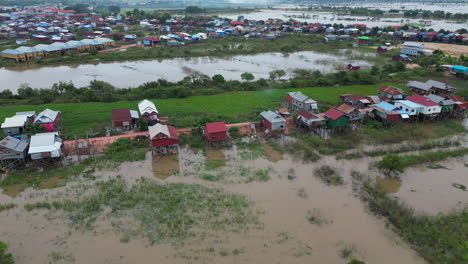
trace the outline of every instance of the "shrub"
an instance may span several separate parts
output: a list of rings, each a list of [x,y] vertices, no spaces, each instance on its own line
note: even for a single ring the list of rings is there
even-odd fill
[[[239,136],[239,132],[240,128],[236,126],[233,126],[228,129],[229,135],[233,138],[235,138]]]
[[[344,184],[343,178],[341,177],[339,173],[336,169],[332,167],[327,165],[324,165],[314,170],[314,175],[320,178],[325,184],[330,185],[340,185]]]
[[[3,264],[14,264],[14,260],[12,255],[11,253],[7,253],[8,245],[5,243],[1,241],[0,242],[0,263]]]

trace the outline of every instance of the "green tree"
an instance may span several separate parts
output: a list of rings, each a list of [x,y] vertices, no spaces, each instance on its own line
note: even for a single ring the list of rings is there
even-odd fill
[[[280,69],[281,70],[275,70],[270,72],[269,75],[270,79],[275,80],[279,79],[287,74],[286,73],[284,70]]]
[[[225,83],[225,78],[222,76],[224,75],[218,74],[214,75],[212,78],[213,82],[217,85]]]
[[[115,13],[116,14],[120,13],[121,9],[119,6],[115,5],[110,5],[108,8],[109,12]]]
[[[376,163],[376,167],[380,170],[383,171],[384,174],[388,176],[394,174],[398,174],[402,172],[403,172],[404,168],[403,160],[402,159],[399,155],[395,154],[389,154],[384,156],[382,160],[381,160]]]
[[[233,138],[235,138],[239,136],[239,132],[240,128],[236,126],[233,126],[228,129],[229,135]]]
[[[255,77],[252,73],[246,72],[241,74],[241,78],[242,80],[251,81],[255,79]]]
[[[197,6],[187,6],[185,10],[186,13],[202,13],[203,11],[204,10]]]
[[[0,264],[14,264],[14,260],[12,254],[7,252],[8,246],[7,244],[1,241],[0,242]]]
[[[43,133],[47,131],[46,130],[45,127],[37,124],[27,124],[25,127],[25,131],[26,135],[27,135],[31,136],[39,133]]]

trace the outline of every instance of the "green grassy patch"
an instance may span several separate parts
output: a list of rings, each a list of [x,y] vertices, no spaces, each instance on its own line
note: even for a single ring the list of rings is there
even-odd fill
[[[446,160],[447,159],[455,157],[462,157],[468,154],[468,148],[458,148],[460,149],[446,150],[441,150],[430,152],[423,152],[418,154],[410,155],[405,155],[389,154],[385,156],[380,160],[376,162],[376,167],[383,172],[388,175],[393,174],[397,174],[402,172],[408,167],[421,164],[432,163]]]
[[[237,122],[251,121],[259,118],[258,113],[264,110],[277,108],[280,102],[284,100],[287,92],[299,90],[310,97],[320,101],[336,105],[339,103],[339,95],[345,93],[375,94],[379,85],[359,85],[332,87],[318,87],[294,89],[282,89],[254,91],[229,92],[221,94],[172,99],[153,99],[161,114],[169,116],[169,122],[177,127],[189,127],[201,125],[208,121],[224,120],[232,123]],[[62,111],[62,119],[63,135],[68,138],[80,137],[97,130],[102,130],[103,126],[111,127],[111,110],[117,108],[125,108],[136,109],[138,101],[120,101],[107,103],[103,102],[53,104],[4,106],[0,107],[0,121],[20,111],[33,111],[40,112],[46,108]]]
[[[220,189],[210,188],[196,184],[184,184],[178,183],[160,184],[155,181],[142,178],[135,184],[130,186],[121,177],[97,184],[98,188],[95,194],[78,201],[57,201],[50,204],[53,209],[64,210],[75,227],[92,229],[96,220],[101,216],[105,208],[111,208],[110,214],[106,216],[119,221],[121,216],[129,216],[136,220],[137,225],[113,224],[118,230],[129,238],[141,236],[147,238],[151,244],[164,242],[177,243],[182,243],[207,231],[221,230],[226,231],[237,231],[244,230],[257,223],[258,219],[252,208],[252,203],[245,196],[228,193]]]

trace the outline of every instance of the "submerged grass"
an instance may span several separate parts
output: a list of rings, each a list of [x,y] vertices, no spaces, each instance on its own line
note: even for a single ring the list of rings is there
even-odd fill
[[[383,190],[375,186],[370,180],[367,179],[360,181],[358,191],[361,197],[368,205],[371,211],[386,218],[393,226],[395,231],[406,240],[430,263],[434,264],[447,263],[447,264],[464,263],[468,262],[468,246],[466,234],[468,234],[468,213],[467,209],[458,212],[454,212],[447,214],[440,214],[436,216],[430,216],[418,213],[413,209],[386,194]],[[360,177],[352,177],[358,180]]]
[[[460,146],[462,144],[458,141],[447,140],[439,141],[429,140],[422,143],[415,144],[409,143],[393,148],[383,148],[365,151],[356,151],[348,153],[343,153],[336,155],[336,159],[354,159],[366,157],[373,157],[382,156],[390,154],[396,154],[417,151],[421,151],[428,150],[436,148],[447,148]]]
[[[0,181],[0,186],[13,196],[29,187],[39,188],[38,189],[59,187],[64,185],[68,179],[81,175],[84,177],[93,178],[91,174],[97,167],[114,167],[123,162],[128,161],[137,161],[145,159],[148,142],[146,138],[142,137],[138,137],[134,139],[121,138],[108,146],[104,151],[104,155],[97,157],[90,157],[82,161],[76,165],[61,167],[53,167],[58,165],[56,164],[43,168],[31,167],[8,174],[4,179]],[[10,188],[15,191],[9,191]]]
[[[8,209],[12,209],[16,207],[16,204],[12,203],[7,203],[5,204],[0,204],[0,212],[10,210]]]
[[[321,181],[328,185],[340,185],[344,184],[344,183],[343,179],[337,169],[327,165],[323,165],[314,170],[314,175],[317,177],[321,179]]]
[[[227,193],[221,189],[211,188],[196,184],[184,184],[178,183],[160,184],[155,181],[142,178],[132,186],[127,185],[124,179],[118,177],[105,182],[97,183],[98,189],[95,194],[80,201],[70,201],[54,202],[50,204],[53,208],[64,210],[70,218],[72,225],[78,228],[93,228],[96,221],[107,208],[111,208],[107,216],[118,218],[125,216],[130,216],[136,220],[137,225],[120,225],[121,232],[125,234],[127,242],[132,236],[142,236],[147,238],[152,245],[163,242],[180,243],[187,239],[197,237],[197,232],[218,230],[229,231],[242,231],[259,222],[257,216],[252,209],[252,202],[242,195]]]

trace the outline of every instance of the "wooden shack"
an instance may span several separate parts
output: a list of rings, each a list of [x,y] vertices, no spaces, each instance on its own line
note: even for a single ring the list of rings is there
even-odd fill
[[[218,122],[206,123],[204,128],[203,133],[205,137],[208,142],[218,142],[223,141],[227,139],[227,127],[225,123],[226,122],[220,121]]]

